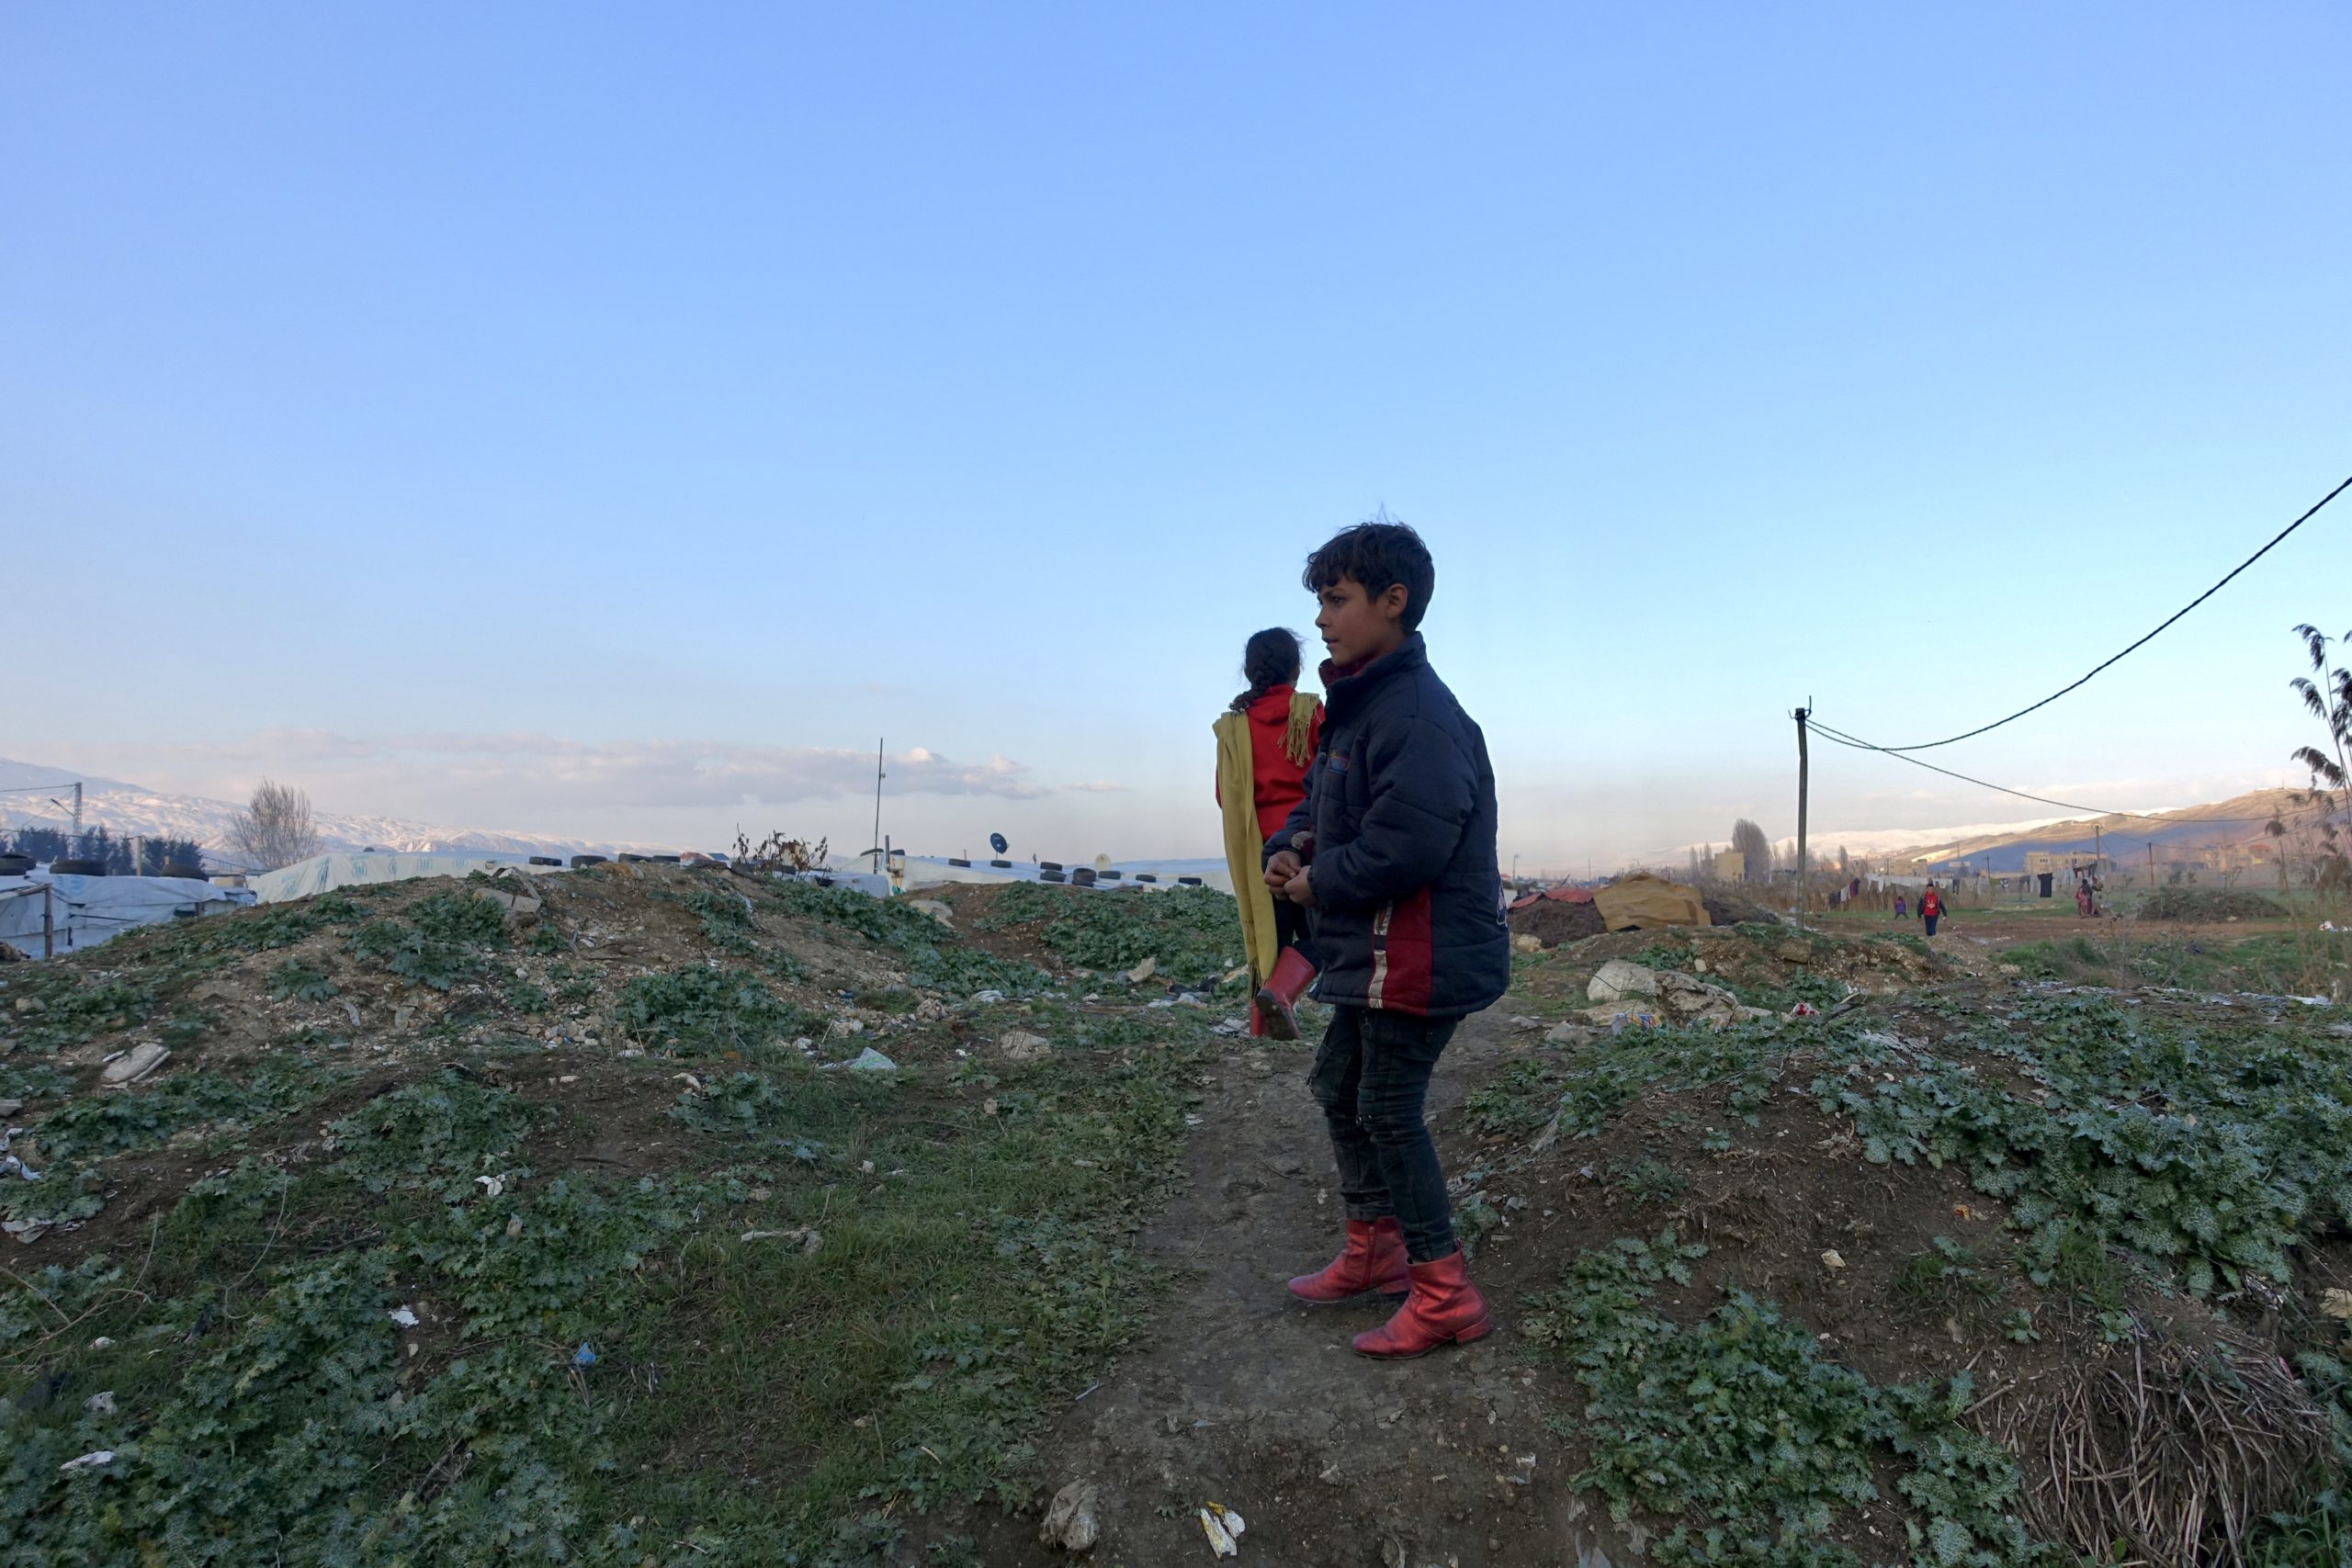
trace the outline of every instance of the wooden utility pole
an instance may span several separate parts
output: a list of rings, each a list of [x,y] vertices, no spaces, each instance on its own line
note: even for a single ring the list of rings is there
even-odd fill
[[[1809,705],[1794,711],[1799,751],[1799,782],[1797,820],[1797,924],[1803,930],[1808,901],[1807,844],[1809,773],[1807,722],[1809,718]]]

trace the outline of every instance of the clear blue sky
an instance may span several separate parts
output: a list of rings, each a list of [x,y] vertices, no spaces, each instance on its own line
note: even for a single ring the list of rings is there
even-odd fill
[[[941,759],[895,767],[889,824],[922,850],[972,849],[991,827],[1046,854],[1212,852],[1208,735],[1249,630],[1311,616],[1296,567],[1324,534],[1382,505],[1422,528],[1440,561],[1431,652],[1487,731],[1503,785],[1505,853],[1565,865],[1724,835],[1735,813],[1793,831],[1791,705],[1897,743],[1980,723],[2069,679],[2182,603],[2352,469],[2352,114],[2340,81],[2352,17],[2341,6],[1605,8],[401,6],[10,6],[0,27],[0,491],[12,644],[3,754],[221,794],[272,771],[331,807],[544,831],[705,840],[736,819],[865,840],[853,755],[883,736]],[[2059,707],[1946,756],[1963,770],[2101,805],[2162,805],[2287,778],[2297,620],[2352,627],[2352,500],[2148,650]],[[2047,816],[1876,758],[1817,758],[1815,820],[1834,831]]]

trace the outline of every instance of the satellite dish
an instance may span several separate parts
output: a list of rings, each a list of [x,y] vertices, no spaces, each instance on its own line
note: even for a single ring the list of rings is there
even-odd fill
[[[994,852],[1001,856],[1007,852],[1010,844],[1004,835],[1000,832],[990,833],[989,842]]]

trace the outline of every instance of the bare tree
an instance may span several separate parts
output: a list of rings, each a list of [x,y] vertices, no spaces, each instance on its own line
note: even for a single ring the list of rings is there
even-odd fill
[[[306,792],[266,779],[254,789],[248,808],[232,818],[230,839],[244,858],[264,871],[274,871],[320,853],[320,840],[312,821],[311,808]]]
[[[1741,818],[1735,821],[1730,848],[1744,859],[1742,880],[1751,883],[1768,881],[1773,865],[1773,852],[1770,842],[1759,827],[1751,820]]]

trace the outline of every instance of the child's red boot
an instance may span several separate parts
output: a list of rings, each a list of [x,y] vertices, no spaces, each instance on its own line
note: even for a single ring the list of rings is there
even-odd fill
[[[1491,1333],[1492,1325],[1484,1298],[1466,1278],[1464,1255],[1458,1249],[1433,1262],[1409,1264],[1410,1292],[1406,1302],[1384,1327],[1355,1337],[1352,1347],[1361,1354],[1377,1359],[1408,1359],[1419,1356],[1448,1343],[1467,1343]]]
[[[1301,1037],[1295,1012],[1296,1003],[1315,979],[1317,970],[1296,947],[1283,950],[1268,980],[1257,992],[1256,1002],[1272,1039],[1294,1042]]]
[[[1404,1293],[1408,1288],[1408,1264],[1397,1220],[1385,1216],[1374,1222],[1347,1220],[1344,1247],[1333,1261],[1318,1273],[1293,1278],[1287,1287],[1295,1296],[1310,1303],[1328,1303],[1344,1301],[1377,1289],[1389,1296]]]

